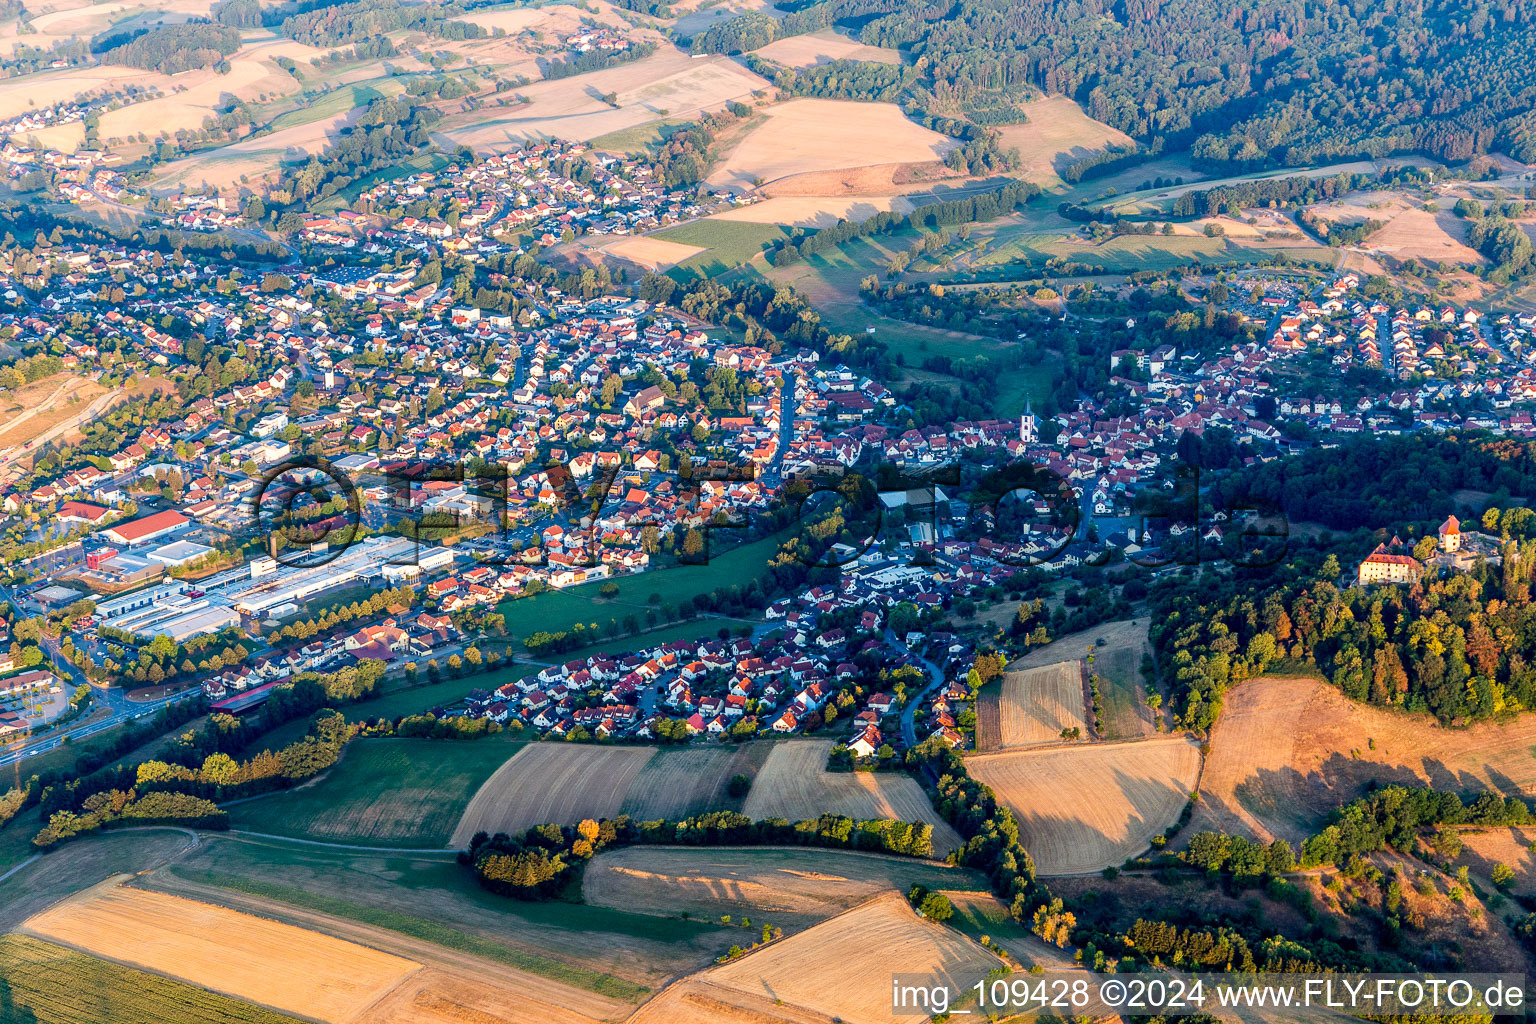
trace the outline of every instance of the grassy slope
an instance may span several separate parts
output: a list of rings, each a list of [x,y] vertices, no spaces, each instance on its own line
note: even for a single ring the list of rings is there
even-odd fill
[[[712,277],[746,263],[762,253],[771,244],[790,236],[791,231],[783,226],[737,221],[702,219],[654,233],[651,237],[680,244],[704,248],[705,252],[697,254],[668,272],[682,282],[702,277]]]
[[[363,845],[415,847],[445,847],[463,810],[480,785],[521,746],[501,735],[474,740],[360,739],[350,744],[341,762],[316,783],[231,806],[231,827],[249,831]]]
[[[612,599],[599,597],[599,582],[502,602],[497,609],[506,615],[508,632],[520,638],[536,631],[565,631],[578,622],[606,626],[611,618],[621,622],[631,614],[643,622],[647,609],[675,603],[730,584],[743,584],[765,572],[769,559],[788,536],[787,532],[758,540],[713,557],[705,565],[685,565],[644,573],[620,576],[612,580],[620,590]],[[633,641],[622,640],[606,645],[619,650],[632,645]],[[711,543],[719,544],[720,532],[712,532]]]

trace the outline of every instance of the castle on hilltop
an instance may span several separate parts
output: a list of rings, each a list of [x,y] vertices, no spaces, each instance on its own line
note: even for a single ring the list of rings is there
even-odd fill
[[[1378,545],[1359,565],[1358,582],[1362,585],[1411,583],[1420,577],[1427,565],[1463,572],[1471,568],[1479,557],[1497,565],[1501,558],[1494,540],[1479,533],[1462,531],[1460,519],[1450,514],[1439,527],[1433,549],[1426,551],[1423,547],[1426,541],[1420,541],[1415,551],[1420,557],[1405,552],[1402,540],[1395,536],[1389,541]]]

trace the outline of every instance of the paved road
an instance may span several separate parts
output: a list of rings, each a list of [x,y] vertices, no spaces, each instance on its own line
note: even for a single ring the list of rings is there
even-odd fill
[[[901,714],[901,733],[908,750],[918,745],[915,730],[915,713],[927,695],[944,684],[944,675],[940,667],[911,649],[888,628],[884,630],[886,642],[894,649],[905,650],[913,661],[922,667],[930,680],[923,688],[910,696]]]

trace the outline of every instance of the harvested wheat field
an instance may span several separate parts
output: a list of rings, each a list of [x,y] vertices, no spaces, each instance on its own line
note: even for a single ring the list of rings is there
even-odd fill
[[[933,889],[987,892],[987,879],[979,873],[945,864],[860,851],[811,849],[798,847],[721,848],[631,847],[602,853],[589,864],[583,876],[582,892],[584,903],[668,917],[684,912],[699,920],[713,920],[724,914],[767,918],[777,925],[806,924],[826,919],[886,890],[908,891],[914,883]]]
[[[1200,754],[1195,742],[1181,736],[1127,743],[1100,743],[979,755],[965,759],[970,775],[994,789],[999,800],[1012,809],[1020,824],[1022,841],[1042,875],[1088,873],[1118,864],[1148,848],[1151,838],[1176,821],[1200,778]]]
[[[529,744],[512,757],[481,786],[469,803],[453,835],[452,846],[465,847],[477,831],[514,833],[542,823],[574,824],[580,820],[610,818],[619,814],[629,788],[656,750],[642,747],[607,747],[553,742]]]
[[[662,271],[685,261],[693,256],[706,251],[702,248],[643,236],[631,236],[622,238],[601,247],[600,252],[638,265],[654,271]]]
[[[939,817],[921,787],[910,776],[895,772],[829,772],[825,768],[834,740],[792,740],[776,744],[757,776],[742,813],[756,820],[779,817],[791,821],[807,820],[828,812],[858,819],[882,818],[925,822],[933,826],[932,842],[934,855],[940,857],[959,846],[959,836]]]
[[[717,109],[734,100],[748,100],[753,92],[769,87],[766,81],[730,59],[717,55],[695,60],[668,43],[647,58],[572,77],[534,83],[517,91],[529,102],[514,107],[482,109],[446,119],[434,137],[451,147],[463,143],[483,152],[500,152],[521,147],[527,140],[551,137],[586,140],[663,119],[690,119],[701,111]],[[611,106],[601,98],[612,92],[618,107]]]
[[[892,64],[901,64],[903,58],[898,50],[866,45],[834,29],[829,28],[810,33],[782,38],[751,52],[780,64],[796,68],[807,68],[841,59]]]
[[[113,961],[160,973],[234,997],[334,1024],[347,1024],[421,966],[418,962],[306,930],[179,897],[122,887],[118,876],[28,919],[19,930]]]
[[[978,713],[978,750],[986,751],[1061,742],[1063,731],[1076,728],[1083,739],[1090,735],[1084,700],[1081,663],[1074,660],[1037,668],[1009,669],[999,687],[990,687],[982,697]],[[984,719],[989,722],[985,731],[979,723]]]
[[[896,104],[801,98],[766,108],[767,120],[746,134],[707,181],[714,186],[746,187],[802,173],[890,163],[925,162],[940,159],[959,145],[958,141],[925,128],[910,120]]]
[[[1485,261],[1481,255],[1466,244],[1468,223],[1449,211],[1432,213],[1420,208],[1406,210],[1393,216],[1386,226],[1369,237],[1366,244],[1371,248],[1401,259],[1419,258],[1435,262],[1442,261],[1481,266]]]
[[[92,67],[74,68],[63,71],[20,76],[0,81],[0,118],[11,118],[32,109],[38,110],[61,103],[72,101],[79,95],[131,86],[138,89],[157,88],[166,93],[170,92],[176,79],[156,72],[110,65],[100,65]]]
[[[172,136],[178,131],[200,129],[208,118],[215,117],[231,95],[253,99],[262,94],[275,98],[298,91],[300,83],[261,55],[265,47],[249,47],[230,57],[231,71],[224,76],[210,71],[193,71],[177,77],[177,89],[162,96],[100,114],[100,134],[106,141],[134,138],[142,132],[152,138],[162,134]]]
[[[635,778],[625,796],[621,812],[640,820],[674,820],[735,805],[728,793],[728,784],[733,775],[740,773],[751,777],[756,771],[755,762],[763,757],[764,744],[735,744],[728,746],[695,746],[658,750]]]
[[[928,191],[936,184],[947,180],[952,183],[965,178],[965,174],[953,171],[940,161],[930,161],[926,163],[894,163],[791,174],[763,186],[759,191],[770,197],[805,197],[825,202],[831,197],[881,197]]]
[[[358,1024],[545,1024],[556,1021],[566,1024],[589,1024],[614,1018],[615,1002],[595,995],[580,1000],[586,1013],[572,1008],[569,1000],[549,1003],[540,998],[549,984],[542,979],[522,976],[516,984],[496,979],[496,972],[432,966],[403,981],[358,1019]],[[574,991],[565,986],[558,986],[563,996]]]
[[[1023,160],[1024,176],[1033,180],[1055,182],[1061,169],[1078,159],[1113,146],[1134,147],[1134,140],[1117,129],[1091,118],[1069,97],[1056,95],[1020,105],[1029,122],[1001,127],[999,143],[1001,149],[1017,148]]]
[[[849,1024],[886,1024],[913,1018],[892,1016],[890,975],[905,972],[939,975],[959,983],[1003,965],[997,957],[949,927],[921,919],[900,894],[890,893],[767,947],[694,976],[647,1004],[633,1019],[634,1024],[715,1024],[720,1021],[843,1021]]]
[[[1238,686],[1225,695],[1221,717],[1213,730],[1193,828],[1299,841],[1315,830],[1332,810],[1366,793],[1371,783],[1421,785],[1458,792],[1494,791],[1504,795],[1536,797],[1536,716],[1525,715],[1506,725],[1486,723],[1463,729],[1442,728],[1430,715],[1391,712],[1352,702],[1333,687],[1313,679],[1256,678]]]
[[[1148,619],[1144,616],[1101,623],[1088,629],[1059,637],[1049,644],[1035,649],[1009,663],[1009,670],[1042,667],[1070,658],[1087,659],[1090,654],[1094,661],[1086,667],[1101,678],[1101,696],[1104,739],[1115,741],[1134,739],[1156,735],[1155,715],[1145,700],[1146,685],[1141,674],[1142,658],[1152,650],[1148,641]]]
[[[831,227],[843,220],[862,222],[878,213],[892,211],[907,215],[915,208],[911,201],[901,196],[858,198],[839,197],[781,196],[716,214],[709,219],[786,225],[809,228]]]
[[[233,188],[244,177],[254,180],[276,175],[285,164],[301,162],[322,151],[339,137],[343,129],[364,112],[365,108],[358,108],[310,122],[177,160],[164,166],[151,184],[157,192],[209,184],[220,189]]]

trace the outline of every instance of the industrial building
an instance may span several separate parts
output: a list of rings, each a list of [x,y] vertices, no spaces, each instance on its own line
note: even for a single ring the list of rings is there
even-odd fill
[[[169,535],[189,522],[186,516],[173,510],[167,510],[113,526],[101,532],[100,536],[117,545],[131,547],[149,543]]]
[[[413,564],[417,562],[418,540],[399,537],[370,537],[348,547],[344,552],[325,564],[307,568],[288,568],[254,577],[250,586],[229,593],[228,600],[237,611],[253,618],[267,617],[275,609],[286,604],[296,604],[324,591],[356,581],[383,578],[389,565]]]

